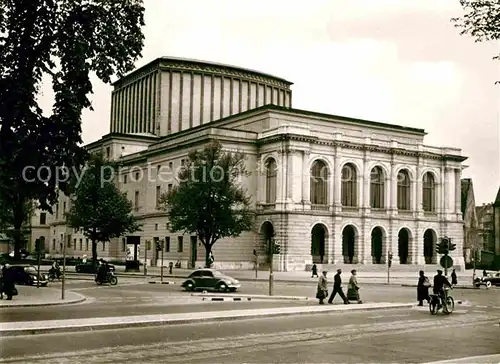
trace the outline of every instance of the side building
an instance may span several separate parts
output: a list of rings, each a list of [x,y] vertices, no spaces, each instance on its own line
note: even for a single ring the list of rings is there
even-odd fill
[[[252,198],[252,207],[256,213],[255,229],[236,238],[220,240],[213,248],[216,266],[223,269],[253,268],[253,249],[257,251],[261,264],[269,263],[268,248],[274,241],[281,246],[281,253],[273,256],[273,267],[281,271],[304,270],[313,263],[355,266],[362,265],[384,266],[391,251],[395,269],[436,266],[438,259],[435,252],[436,243],[441,236],[450,236],[458,249],[451,254],[457,268],[464,266],[463,252],[464,228],[461,205],[461,175],[463,158],[460,149],[425,146],[425,130],[308,111],[292,108],[290,82],[253,71],[195,61],[161,58],[115,83],[115,91],[157,66],[160,80],[145,87],[150,93],[131,91],[124,102],[115,92],[112,100],[111,133],[86,147],[92,152],[101,150],[108,158],[120,160],[123,166],[117,182],[133,203],[135,213],[143,222],[143,231],[98,246],[99,256],[110,259],[126,259],[127,252],[133,251],[139,259],[144,260],[147,240],[166,239],[166,261],[180,261],[183,267],[196,267],[203,264],[203,248],[196,237],[170,231],[167,217],[158,207],[158,197],[177,183],[176,172],[183,164],[191,150],[201,148],[212,140],[218,139],[227,151],[240,151],[246,153],[249,176],[241,181]],[[85,238],[65,225],[63,215],[71,202],[62,195],[53,215],[49,216],[46,248],[53,255],[61,254],[62,244],[67,244],[68,256],[90,255],[90,248]],[[158,264],[158,254],[152,245],[147,254],[149,265]],[[142,111],[151,107],[155,116],[152,129],[145,128],[152,116]],[[157,95],[153,105],[147,95]],[[189,75],[189,82],[182,78]],[[184,68],[179,70],[179,61]]]

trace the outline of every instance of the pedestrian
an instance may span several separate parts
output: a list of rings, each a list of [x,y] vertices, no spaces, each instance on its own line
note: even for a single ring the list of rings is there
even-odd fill
[[[3,285],[3,278],[4,266],[2,266],[2,268],[0,270],[0,299],[3,299],[4,288]]]
[[[319,300],[319,304],[324,304],[324,299],[328,297],[328,291],[327,272],[328,271],[324,270],[319,278],[317,289],[316,298],[320,299]]]
[[[417,294],[418,306],[423,306],[423,301],[426,300],[428,304],[430,302],[429,289],[431,285],[428,277],[426,277],[423,270],[419,270],[419,278],[417,286]]]
[[[356,269],[351,271],[351,276],[349,280],[347,294],[347,298],[350,302],[352,300],[357,302],[359,304],[363,303],[360,299],[359,292],[359,285],[357,281],[357,273]]]
[[[454,268],[451,274],[452,284],[453,285],[457,285],[458,281],[457,280],[457,275],[455,271],[455,270]]]
[[[317,271],[317,267],[315,263],[314,263],[311,269],[312,270],[312,274],[311,278],[316,277],[314,276],[318,277]]]
[[[342,284],[341,275],[342,271],[341,269],[337,269],[337,273],[334,277],[334,281],[333,290],[329,298],[328,302],[329,304],[333,304],[334,296],[338,293],[343,300],[345,305],[346,304],[350,304],[346,297],[342,289]]]
[[[488,275],[486,269],[484,269],[483,272],[483,277],[487,277]]]
[[[3,268],[2,276],[3,284],[3,290],[4,292],[7,296],[7,300],[12,300],[12,296],[14,295],[15,286],[14,285],[14,278],[9,264],[5,264]]]

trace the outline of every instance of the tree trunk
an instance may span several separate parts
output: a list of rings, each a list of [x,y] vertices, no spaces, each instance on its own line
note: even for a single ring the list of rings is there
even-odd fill
[[[22,247],[22,234],[21,230],[22,226],[22,222],[19,224],[17,221],[14,225],[13,237],[14,241],[14,260],[17,261],[21,259],[20,251]]]
[[[210,261],[211,245],[209,244],[204,244],[205,248],[205,266],[206,268],[210,268],[211,263]]]
[[[92,239],[92,255],[93,265],[96,266],[97,264],[97,241],[94,239]]]

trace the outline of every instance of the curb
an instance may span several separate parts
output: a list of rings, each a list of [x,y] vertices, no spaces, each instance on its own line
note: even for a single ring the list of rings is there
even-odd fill
[[[294,296],[270,296],[266,295],[236,294],[224,294],[224,297],[229,298],[245,298],[249,300],[254,299],[258,299],[281,300],[304,301],[310,300],[308,297]],[[194,296],[206,298],[217,297],[221,297],[220,295],[205,293],[192,293],[191,296]]]
[[[212,301],[245,301],[241,298],[243,297],[203,297],[202,300],[203,301],[207,300]],[[253,299],[250,297],[246,297],[246,301],[250,301]]]
[[[141,316],[128,316],[128,322],[112,323],[103,323],[100,317],[100,322],[93,324],[86,324],[80,322],[86,320],[96,320],[94,319],[81,319],[78,325],[34,328],[23,328],[5,329],[1,327],[12,323],[0,323],[0,336],[4,337],[56,333],[107,330],[127,328],[150,327],[199,323],[241,320],[253,319],[267,317],[282,317],[296,315],[324,314],[349,311],[369,311],[393,309],[408,308],[413,307],[414,303],[401,304],[385,303],[385,306],[376,306],[368,307],[364,305],[352,305],[349,309],[345,310],[343,305],[307,307],[291,307],[267,309],[257,309],[237,310],[231,311],[231,315],[227,317],[227,311],[213,312],[196,312],[181,314],[153,315]],[[23,322],[26,324],[32,324],[37,322]],[[61,322],[66,320],[52,320]],[[189,315],[192,317],[185,317]]]
[[[51,306],[58,306],[65,305],[76,304],[84,302],[87,298],[84,296],[80,294],[74,292],[70,292],[75,295],[80,296],[79,298],[71,300],[62,300],[57,302],[39,303],[14,304],[12,304],[0,305],[0,310],[3,308],[30,307],[37,307],[44,306],[42,307]]]
[[[157,281],[149,281],[149,284],[173,284],[171,285],[176,284],[175,282],[171,281],[155,282]]]
[[[464,286],[455,286],[454,289],[472,289],[476,290],[481,289],[478,287]],[[402,287],[412,287],[416,288],[418,286],[414,284],[401,284]]]
[[[495,354],[491,355],[486,355],[467,357],[453,359],[449,359],[440,361],[428,362],[424,364],[442,364],[475,363],[483,363],[488,364],[486,363],[500,362],[500,354]]]

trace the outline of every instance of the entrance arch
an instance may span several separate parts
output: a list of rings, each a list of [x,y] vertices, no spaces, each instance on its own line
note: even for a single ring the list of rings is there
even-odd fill
[[[408,264],[409,262],[409,249],[410,233],[408,229],[404,228],[403,228],[399,231],[398,236],[398,257],[399,255],[400,264]]]
[[[325,248],[327,233],[326,227],[323,224],[319,223],[312,228],[311,235],[311,252],[313,263],[319,264],[323,264],[325,256]]]
[[[356,230],[353,225],[348,225],[343,228],[342,234],[342,253],[344,257],[344,264],[353,264],[357,263],[355,260],[355,256]]]
[[[424,233],[423,239],[425,264],[436,264],[437,262],[437,257],[435,251],[436,244],[437,240],[437,236],[436,232],[432,229],[427,229]]]
[[[384,263],[382,259],[383,255],[383,241],[384,235],[382,230],[380,227],[376,227],[372,230],[371,237],[371,253],[373,264],[382,264]]]
[[[267,221],[262,224],[260,231],[261,239],[260,249],[259,255],[266,254],[266,261],[270,264],[271,251],[273,245],[273,241],[275,234],[273,224],[269,221]]]

